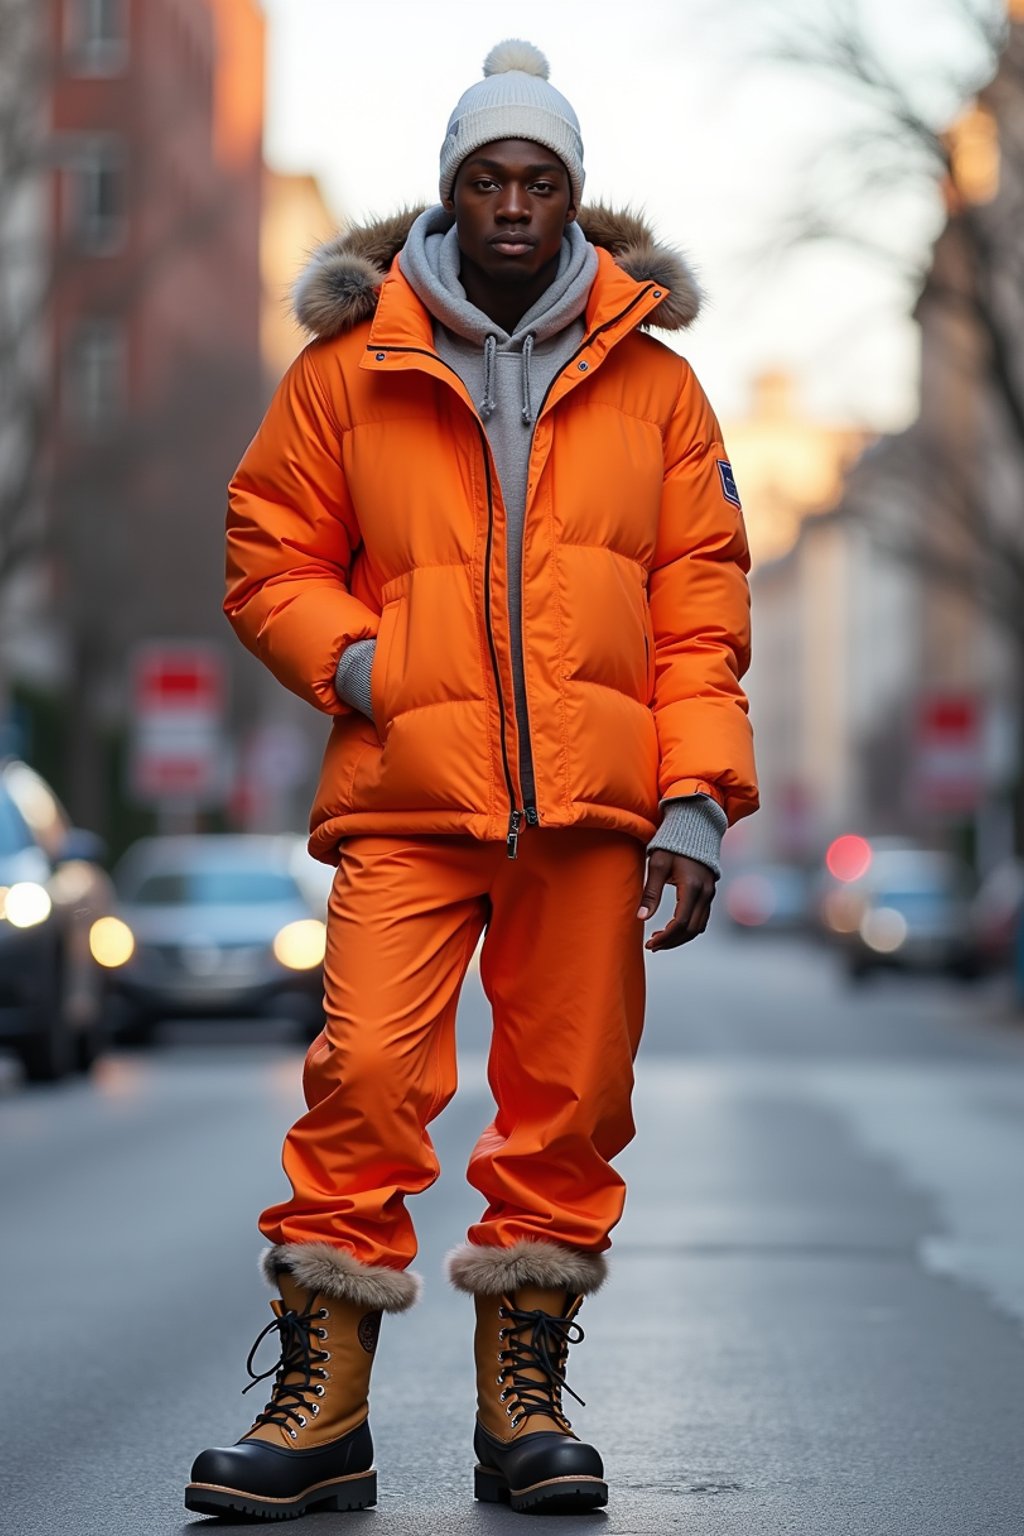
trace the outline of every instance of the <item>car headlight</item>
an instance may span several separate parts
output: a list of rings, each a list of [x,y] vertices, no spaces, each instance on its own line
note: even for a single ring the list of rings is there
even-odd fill
[[[272,947],[275,958],[286,968],[294,970],[311,970],[323,962],[326,946],[326,925],[318,919],[301,919],[288,924],[280,930],[274,938]]]
[[[908,924],[903,914],[895,908],[884,906],[870,908],[864,913],[859,927],[860,935],[865,945],[876,953],[885,954],[895,953],[905,942],[908,932]]]
[[[828,892],[824,897],[823,908],[823,915],[826,926],[837,935],[849,935],[858,931],[864,911],[863,898],[855,893],[848,885]]]
[[[52,910],[52,900],[44,887],[34,882],[19,882],[4,890],[0,889],[0,917],[19,929],[27,929],[45,922]]]
[[[89,934],[89,948],[94,960],[101,966],[111,969],[119,968],[130,960],[136,948],[133,933],[127,924],[115,916],[105,916],[93,922]]]

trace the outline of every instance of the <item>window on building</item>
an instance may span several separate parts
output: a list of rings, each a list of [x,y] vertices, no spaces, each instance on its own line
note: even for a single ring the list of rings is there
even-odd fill
[[[72,336],[66,359],[64,398],[68,425],[87,436],[99,435],[121,416],[126,396],[126,353],[123,326],[118,320],[110,318],[91,318],[81,322]]]
[[[113,135],[82,140],[71,153],[68,166],[69,189],[68,206],[70,229],[79,244],[85,249],[94,253],[110,252],[119,246],[125,234],[127,211],[126,159],[122,141]]]
[[[65,0],[65,26],[66,54],[69,64],[77,73],[96,75],[120,74],[127,66],[129,51],[128,0]]]

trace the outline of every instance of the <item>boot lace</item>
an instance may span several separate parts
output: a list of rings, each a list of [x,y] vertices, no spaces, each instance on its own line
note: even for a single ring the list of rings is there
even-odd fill
[[[499,1308],[499,1316],[506,1324],[499,1331],[502,1364],[500,1401],[505,1402],[510,1396],[515,1404],[506,1408],[514,1429],[525,1418],[536,1415],[553,1418],[567,1432],[572,1428],[561,1407],[561,1394],[563,1390],[583,1407],[585,1402],[567,1383],[565,1374],[569,1345],[581,1342],[585,1336],[582,1327],[570,1318],[553,1316],[540,1310],[526,1311],[519,1310],[506,1303]],[[526,1370],[539,1371],[544,1379],[537,1381],[525,1375]]]
[[[297,1428],[305,1427],[308,1416],[316,1417],[321,1409],[316,1399],[325,1395],[323,1383],[330,1375],[323,1367],[330,1358],[329,1351],[314,1347],[313,1337],[324,1340],[328,1332],[318,1324],[329,1317],[328,1309],[322,1307],[315,1311],[308,1309],[302,1313],[286,1310],[265,1327],[254,1342],[246,1363],[246,1369],[251,1379],[243,1394],[273,1375],[275,1379],[271,1399],[253,1421],[253,1430],[265,1424],[276,1424],[285,1428],[292,1439],[297,1437]],[[253,1370],[255,1357],[264,1339],[276,1331],[280,1338],[280,1354],[276,1363],[260,1375]],[[286,1376],[299,1378],[286,1383]]]

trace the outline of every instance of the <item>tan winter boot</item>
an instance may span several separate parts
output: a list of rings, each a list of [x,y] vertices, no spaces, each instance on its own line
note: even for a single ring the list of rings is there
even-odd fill
[[[364,1266],[345,1251],[322,1244],[285,1245],[266,1251],[261,1262],[265,1275],[280,1290],[280,1300],[271,1301],[274,1319],[257,1338],[246,1364],[254,1386],[274,1374],[271,1398],[248,1431],[235,1446],[203,1451],[195,1461],[185,1497],[186,1508],[202,1513],[225,1516],[240,1514],[272,1519],[293,1518],[320,1507],[335,1510],[361,1509],[376,1503],[376,1477],[368,1418],[368,1385],[383,1311],[404,1311],[418,1296],[419,1283],[414,1274]],[[280,1336],[280,1355],[276,1364],[257,1376],[252,1365],[261,1341],[274,1331]]]
[[[562,1391],[581,1401],[565,1381],[569,1346],[583,1340],[583,1330],[575,1320],[586,1294],[599,1288],[606,1270],[601,1257],[543,1242],[520,1242],[504,1250],[465,1244],[448,1258],[451,1282],[475,1296],[478,1415],[474,1437],[476,1498],[488,1502],[508,1502],[513,1510],[540,1513],[577,1512],[607,1504],[603,1465],[597,1450],[577,1438],[562,1406]]]

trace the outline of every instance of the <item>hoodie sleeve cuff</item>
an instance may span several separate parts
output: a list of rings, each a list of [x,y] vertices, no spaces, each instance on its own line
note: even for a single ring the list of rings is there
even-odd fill
[[[371,696],[370,679],[376,644],[374,637],[351,642],[342,651],[335,673],[335,691],[343,702],[358,710],[374,723]]]
[[[706,865],[718,879],[721,873],[720,856],[722,839],[728,824],[727,816],[721,806],[708,795],[695,795],[666,801],[662,805],[663,818],[661,826],[648,846],[648,852],[659,849],[692,858]]]

